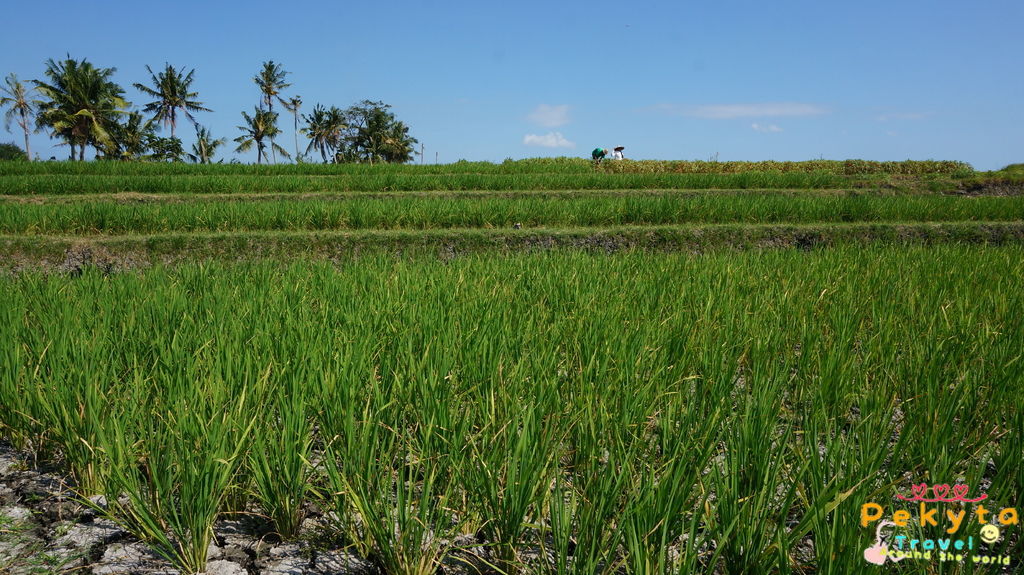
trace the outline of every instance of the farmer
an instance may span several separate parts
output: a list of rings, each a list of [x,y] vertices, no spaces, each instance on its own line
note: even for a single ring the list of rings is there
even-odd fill
[[[606,157],[607,151],[603,148],[599,147],[592,150],[592,158],[594,161],[599,162]]]
[[[618,146],[613,149],[612,160],[620,160],[624,159],[623,151],[625,146]]]

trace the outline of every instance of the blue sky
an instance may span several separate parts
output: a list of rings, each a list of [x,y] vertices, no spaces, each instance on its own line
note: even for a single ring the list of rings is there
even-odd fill
[[[588,156],[593,147],[625,145],[627,157],[637,159],[801,160],[858,158],[874,160],[961,159],[984,171],[1024,160],[1024,76],[1020,72],[1024,43],[1019,28],[1024,19],[1024,4],[1019,0],[856,2],[801,1],[553,2],[210,2],[53,1],[7,3],[0,38],[0,76],[14,71],[22,80],[41,78],[47,58],[86,58],[96,66],[117,68],[116,78],[138,109],[147,101],[131,84],[149,81],[145,65],[194,68],[199,99],[215,112],[197,116],[218,137],[237,138],[242,110],[251,111],[260,98],[252,79],[266,59],[282,63],[292,84],[284,96],[301,95],[305,113],[316,103],[346,107],[364,99],[384,100],[423,145],[426,163],[550,156]],[[44,158],[69,154],[40,132],[32,137],[33,150]],[[294,149],[291,117],[281,114],[282,146]],[[187,124],[177,129],[189,148],[194,132]],[[0,141],[22,142],[16,125]]]

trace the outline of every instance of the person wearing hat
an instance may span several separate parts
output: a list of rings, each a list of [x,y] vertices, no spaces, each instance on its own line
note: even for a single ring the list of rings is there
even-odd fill
[[[618,146],[613,149],[612,159],[616,160],[620,160],[624,159],[623,151],[625,146]]]
[[[599,162],[606,157],[607,151],[603,148],[599,147],[592,150],[592,158],[595,162]]]

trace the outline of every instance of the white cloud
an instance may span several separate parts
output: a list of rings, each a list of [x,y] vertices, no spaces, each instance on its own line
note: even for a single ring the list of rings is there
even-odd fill
[[[569,123],[569,111],[570,107],[567,105],[559,105],[553,106],[545,104],[539,104],[526,118],[532,123],[544,127],[551,128],[561,126]]]
[[[770,124],[764,125],[757,123],[751,124],[751,128],[756,131],[764,133],[779,133],[783,131],[780,127],[774,124]]]
[[[813,104],[793,102],[782,102],[780,103],[722,104],[717,104],[697,106],[683,106],[671,104],[662,104],[654,107],[653,110],[672,115],[677,115],[707,119],[732,119],[750,117],[815,116],[829,113],[826,108]]]
[[[529,146],[535,146],[551,148],[575,148],[576,144],[568,140],[559,132],[550,132],[544,135],[526,134],[523,139],[523,144]]]

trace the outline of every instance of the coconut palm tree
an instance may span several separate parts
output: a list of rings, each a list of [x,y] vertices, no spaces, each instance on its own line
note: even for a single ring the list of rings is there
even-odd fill
[[[29,139],[31,120],[36,114],[41,101],[29,97],[30,89],[26,89],[25,85],[17,79],[16,75],[12,73],[5,78],[5,86],[0,86],[0,107],[8,107],[5,117],[5,129],[10,130],[10,125],[13,120],[24,132],[25,153],[30,161],[32,158]],[[35,127],[31,131],[38,131]]]
[[[109,130],[111,141],[105,148],[104,153],[105,157],[125,160],[140,160],[144,159],[152,141],[156,136],[154,129],[150,123],[146,122],[143,114],[137,111],[131,111],[124,122],[114,124]]]
[[[306,149],[306,153],[310,153],[314,149],[320,152],[323,162],[327,164],[329,156],[333,161],[336,152],[341,146],[343,135],[348,126],[345,120],[345,115],[344,111],[334,106],[327,108],[318,103],[311,114],[302,116],[306,126],[301,131],[311,140]]]
[[[76,146],[80,149],[78,160],[83,161],[87,144],[99,148],[112,142],[108,129],[115,124],[118,115],[125,114],[129,104],[123,97],[124,90],[110,79],[117,69],[111,68],[97,68],[86,60],[77,61],[69,57],[60,63],[51,59],[47,61],[45,73],[49,81],[33,80],[36,90],[47,99],[40,103],[36,126],[51,128],[51,136],[62,138],[71,148],[71,160],[75,157]]]
[[[350,139],[347,155],[355,161],[401,163],[410,161],[417,140],[409,135],[409,128],[389,111],[390,106],[381,102],[365,100],[358,105],[349,108],[346,113],[350,123],[354,128],[354,133]]]
[[[289,157],[289,153],[272,141],[273,137],[280,133],[277,123],[277,114],[268,110],[256,108],[253,115],[242,112],[246,125],[238,127],[244,134],[233,140],[239,144],[235,151],[242,152],[249,151],[255,144],[257,151],[257,163],[261,164],[266,157],[266,145],[263,140],[270,140],[271,149],[279,152],[285,157]]]
[[[271,60],[263,63],[263,68],[259,74],[253,78],[261,92],[261,107],[265,107],[269,111],[273,111],[273,104],[275,100],[284,105],[285,101],[279,93],[292,85],[284,82],[284,78],[289,72],[285,71],[281,65],[275,63]]]
[[[261,91],[261,97],[260,108],[273,113],[273,105],[275,100],[284,105],[286,101],[281,97],[281,91],[292,85],[283,81],[288,72],[279,64],[274,63],[272,60],[263,63],[263,67],[260,73],[252,78]],[[274,163],[276,163],[275,145],[271,145],[271,151]],[[274,140],[272,135],[271,141],[273,144]]]
[[[205,127],[197,126],[196,142],[192,146],[193,153],[188,154],[189,159],[195,163],[207,164],[211,162],[217,148],[226,143],[226,138],[213,139],[209,131]]]
[[[286,110],[293,114],[294,124],[293,126],[295,142],[295,157],[297,162],[301,160],[301,155],[299,151],[298,138],[299,131],[298,124],[299,112],[302,102],[300,95],[297,95],[282,103]]]
[[[198,126],[196,119],[192,116],[192,112],[204,111],[204,113],[213,111],[202,106],[202,102],[195,100],[199,93],[190,91],[191,85],[193,81],[194,69],[185,74],[184,69],[176,70],[169,64],[165,64],[165,69],[156,75],[147,64],[146,68],[151,77],[152,87],[139,83],[132,84],[136,89],[155,99],[144,106],[143,111],[153,114],[152,122],[158,121],[171,128],[171,138],[175,138],[175,131],[177,123],[177,116],[179,109],[194,126]]]
[[[415,147],[418,140],[409,135],[409,128],[402,122],[395,119],[392,115],[389,124],[383,134],[381,141],[381,155],[384,161],[394,163],[405,163],[412,160]]]
[[[124,122],[116,122],[108,128],[110,141],[97,147],[98,156],[107,159],[158,161],[181,161],[184,154],[181,140],[176,137],[160,137],[156,132],[156,127],[152,121],[148,121],[141,112],[131,111]]]

